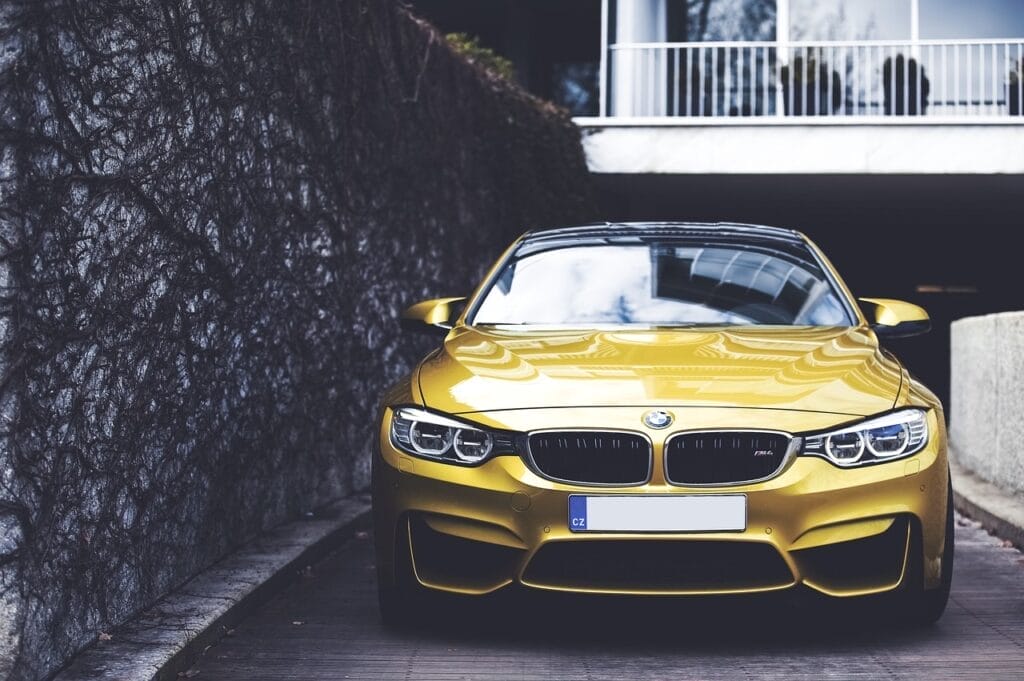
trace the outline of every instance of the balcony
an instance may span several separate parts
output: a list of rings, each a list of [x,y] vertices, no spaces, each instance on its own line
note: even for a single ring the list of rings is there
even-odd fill
[[[823,117],[853,119],[896,117],[902,122],[921,121],[923,116],[954,117],[960,122],[1015,116],[1023,123],[1024,93],[1020,83],[1024,61],[1024,40],[941,41],[920,40],[914,41],[741,42],[663,43],[632,43],[609,45],[610,61],[604,70],[604,93],[609,93],[612,117],[698,117],[716,119],[735,117]]]
[[[601,67],[601,115],[579,118],[591,167],[595,172],[750,173],[1024,173],[1024,39],[1005,40],[941,40],[776,42],[622,43],[608,45]]]

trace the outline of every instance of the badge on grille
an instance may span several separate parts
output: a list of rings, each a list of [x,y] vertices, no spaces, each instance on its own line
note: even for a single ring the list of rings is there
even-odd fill
[[[643,418],[643,422],[649,427],[655,429],[662,429],[668,427],[672,423],[674,419],[673,415],[669,412],[661,410],[653,410],[646,413]]]

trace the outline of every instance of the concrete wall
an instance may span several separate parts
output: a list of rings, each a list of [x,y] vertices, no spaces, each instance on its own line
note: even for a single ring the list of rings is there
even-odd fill
[[[968,318],[953,322],[951,329],[951,366],[950,439],[955,460],[981,477],[1013,493],[1024,495],[1024,399],[1024,312],[1009,312]]]
[[[430,347],[401,334],[396,313],[423,297],[466,293],[508,242],[529,227],[591,219],[589,181],[576,129],[566,115],[452,53],[443,37],[390,0],[73,1],[10,0],[0,11],[0,379],[0,679],[43,679],[73,653],[263,529],[366,485],[377,406],[382,391]]]

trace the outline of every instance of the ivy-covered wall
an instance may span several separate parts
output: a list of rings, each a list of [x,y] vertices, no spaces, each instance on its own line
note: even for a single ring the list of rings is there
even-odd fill
[[[420,298],[466,292],[507,242],[529,227],[591,219],[591,196],[577,131],[565,115],[454,54],[440,35],[391,0],[7,0],[0,14],[0,529],[0,679],[43,679],[103,630],[131,615],[261,530],[366,485],[375,406],[381,392],[425,350],[423,345],[399,334],[397,311]]]

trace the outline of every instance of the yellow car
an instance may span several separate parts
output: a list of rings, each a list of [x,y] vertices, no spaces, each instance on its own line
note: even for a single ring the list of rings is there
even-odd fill
[[[953,560],[952,506],[942,405],[878,341],[928,331],[928,315],[918,306],[887,299],[855,300],[825,256],[801,232],[740,224],[624,223],[530,231],[510,246],[469,299],[445,298],[418,303],[403,314],[403,323],[444,336],[441,345],[384,396],[373,470],[373,500],[380,608],[385,623],[415,618],[425,592],[483,595],[511,586],[563,592],[665,596],[750,593],[802,589],[841,599],[871,596],[911,623],[931,623],[940,617],[948,600]]]

